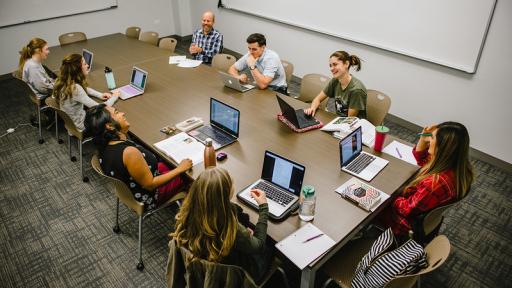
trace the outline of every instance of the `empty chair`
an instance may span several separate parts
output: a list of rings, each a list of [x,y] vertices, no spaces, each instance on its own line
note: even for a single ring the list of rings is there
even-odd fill
[[[236,57],[233,56],[233,55],[222,53],[215,55],[212,60],[212,67],[220,71],[228,73],[229,68],[236,62]]]
[[[128,27],[125,32],[125,35],[130,38],[139,39],[139,37],[141,29],[140,27],[132,26],[130,27]]]
[[[390,97],[380,91],[368,89],[367,94],[366,116],[368,121],[377,126],[382,124],[386,115],[390,109],[391,101]]]
[[[359,262],[362,258],[369,250],[372,245],[374,239],[368,239],[362,238],[350,242],[344,247],[325,264],[322,269],[331,278],[324,283],[323,287],[327,287],[329,283],[333,280],[341,287],[347,288],[351,286],[353,275]],[[400,276],[396,277],[385,286],[386,288],[395,287],[408,288],[413,287],[416,282],[419,282],[420,275],[431,272],[439,267],[445,262],[449,255],[450,249],[450,243],[446,236],[440,234],[430,242],[425,248],[428,266],[413,274]]]
[[[288,86],[290,85],[290,81],[291,81],[294,69],[294,65],[292,63],[285,60],[281,60],[283,67],[284,67],[286,80]]]
[[[314,98],[325,88],[330,79],[329,77],[321,74],[312,73],[314,74],[308,74],[304,75],[301,81],[300,93],[297,99],[307,103],[311,103]]]
[[[81,32],[68,32],[70,33],[66,33],[59,36],[59,41],[60,45],[63,45],[81,41],[83,41],[87,40],[85,33]]]
[[[148,216],[180,200],[184,199],[186,195],[184,192],[180,192],[175,195],[165,203],[153,210],[145,211],[144,203],[136,201],[129,187],[122,181],[118,179],[105,175],[102,170],[97,156],[93,155],[91,162],[93,169],[100,175],[107,178],[113,185],[115,189],[116,198],[116,216],[115,225],[112,230],[117,234],[120,232],[119,223],[119,203],[120,201],[128,207],[128,208],[136,213],[139,219],[138,234],[138,255],[139,261],[136,267],[137,269],[142,271],[144,268],[142,257],[142,246],[143,224],[143,220]]]
[[[173,38],[167,37],[161,39],[158,44],[159,48],[165,49],[170,51],[171,54],[174,53],[177,44],[177,40]]]
[[[144,32],[140,33],[139,40],[156,46],[158,45],[159,34],[157,32],[147,31],[148,32]]]
[[[70,160],[74,162],[76,161],[76,157],[72,156],[72,152],[71,137],[72,136],[76,137],[78,141],[78,150],[80,162],[80,169],[81,175],[83,182],[88,182],[90,178],[84,176],[83,159],[83,144],[92,140],[92,138],[84,138],[83,132],[77,129],[73,121],[66,112],[62,111],[59,107],[54,97],[49,97],[45,99],[45,103],[55,111],[61,118],[64,122],[65,127],[67,131],[68,137],[68,144]],[[58,132],[55,133],[58,135]]]

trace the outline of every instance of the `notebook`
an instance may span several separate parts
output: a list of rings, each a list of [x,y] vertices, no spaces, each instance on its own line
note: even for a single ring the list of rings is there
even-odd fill
[[[305,173],[305,166],[302,165],[278,155],[269,151],[265,151],[261,178],[241,191],[237,193],[237,198],[257,210],[259,206],[251,196],[250,191],[256,188],[265,191],[269,208],[269,215],[271,219],[278,220],[284,220],[292,211],[298,207],[298,201]]]
[[[344,198],[365,210],[369,212],[374,211],[382,203],[386,200],[389,196],[378,189],[354,177],[353,177],[346,182],[335,190],[338,193]]]
[[[371,181],[389,162],[389,161],[362,151],[362,128],[359,127],[340,140],[339,145],[341,169],[346,172],[367,181]]]
[[[135,96],[141,95],[144,93],[145,87],[147,82],[148,72],[145,71],[139,68],[134,66],[132,70],[131,81],[130,79],[130,84],[121,87],[115,90],[120,92],[120,98],[124,100],[128,99]]]
[[[305,114],[303,109],[298,109],[296,110],[289,104],[277,94],[276,95],[277,99],[283,116],[298,129],[302,129],[320,124],[318,120],[311,116]]]
[[[207,137],[213,139],[213,146],[215,150],[217,150],[238,140],[239,135],[240,117],[240,111],[232,107],[213,98],[210,98],[210,124],[195,129],[188,132],[188,134],[195,138],[205,145]]]
[[[93,59],[93,53],[90,51],[86,49],[83,49],[82,51],[82,55],[85,62],[88,66],[88,71],[89,73],[92,69]]]
[[[231,88],[240,92],[246,92],[256,87],[254,85],[246,84],[241,84],[239,80],[235,77],[229,74],[225,73],[221,71],[218,71],[219,74],[225,86]]]

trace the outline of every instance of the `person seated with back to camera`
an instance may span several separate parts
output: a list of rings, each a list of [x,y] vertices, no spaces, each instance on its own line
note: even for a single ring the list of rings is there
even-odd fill
[[[189,158],[181,161],[177,167],[171,170],[166,164],[158,161],[155,155],[143,147],[128,139],[128,133],[130,125],[126,118],[124,113],[104,104],[99,104],[88,109],[85,118],[86,135],[93,137],[93,142],[97,148],[99,161],[104,174],[118,179],[127,184],[137,201],[144,203],[146,210],[151,210],[166,202],[189,184],[187,178],[181,174],[192,168],[192,162]]]
[[[175,231],[170,234],[176,241],[178,247],[183,247],[190,251],[197,258],[219,263],[239,266],[246,270],[258,284],[270,267],[272,259],[271,249],[266,247],[267,225],[269,213],[266,197],[263,191],[256,189],[251,190],[251,195],[259,206],[259,218],[254,230],[249,229],[240,221],[238,207],[229,200],[233,197],[234,189],[233,182],[229,174],[225,169],[217,167],[209,167],[201,173],[191,186],[188,195],[176,217]],[[166,273],[173,273],[169,266]]]
[[[241,72],[248,68],[259,89],[266,89],[267,87],[277,92],[288,95],[285,70],[277,53],[270,49],[266,48],[266,39],[264,35],[257,33],[255,33],[248,36],[247,41],[249,51],[234,64],[229,68],[228,72],[242,83],[248,83],[249,79],[248,75]]]
[[[469,159],[469,144],[470,140],[468,132],[465,126],[456,122],[444,122],[442,123],[424,128],[417,144],[413,149],[413,154],[421,168],[417,174],[406,186],[400,196],[395,199],[392,205],[385,209],[377,218],[377,226],[391,227],[395,236],[407,237],[409,230],[413,229],[413,224],[417,217],[438,207],[456,202],[464,198],[469,191],[474,178],[473,169]]]
[[[87,78],[89,71],[88,65],[80,54],[72,54],[67,56],[62,60],[62,64],[60,68],[60,73],[54,87],[53,96],[58,104],[60,109],[66,113],[71,119],[78,130],[83,132],[85,113],[84,106],[91,107],[98,105],[99,103],[90,98],[88,94],[99,99],[108,100],[104,103],[109,106],[113,105],[119,96],[119,92],[111,92],[102,93],[88,87]]]
[[[327,111],[331,112],[343,117],[352,116],[362,118],[366,118],[367,90],[363,83],[358,79],[349,73],[350,68],[356,66],[356,71],[360,71],[361,67],[361,60],[358,56],[350,54],[344,51],[336,51],[329,57],[329,66],[333,77],[327,85],[314,99],[311,104],[310,108],[304,109],[305,114],[314,116],[321,102],[328,98]]]

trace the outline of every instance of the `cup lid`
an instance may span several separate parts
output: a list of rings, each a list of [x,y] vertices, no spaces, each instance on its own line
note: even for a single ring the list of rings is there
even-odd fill
[[[391,130],[388,127],[384,126],[380,125],[382,126],[376,126],[376,128],[375,128],[377,132],[382,133],[387,133]]]
[[[313,186],[309,185],[305,185],[304,187],[303,185],[302,191],[304,195],[305,196],[309,196],[314,195],[315,191],[315,188]]]

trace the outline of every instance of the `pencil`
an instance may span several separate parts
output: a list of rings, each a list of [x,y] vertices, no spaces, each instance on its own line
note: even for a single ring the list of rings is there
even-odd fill
[[[395,147],[397,153],[400,159],[402,159],[402,156],[398,148],[399,147]]]

